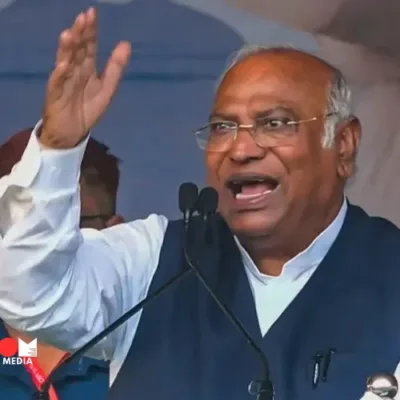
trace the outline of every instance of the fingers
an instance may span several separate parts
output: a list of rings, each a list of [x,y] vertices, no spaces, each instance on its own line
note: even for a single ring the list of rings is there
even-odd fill
[[[57,50],[56,61],[56,65],[65,62],[70,62],[74,58],[77,48],[76,27],[80,25],[84,24],[84,16],[81,12],[76,18],[74,23],[71,28],[66,30],[62,32],[59,38],[59,45]]]
[[[80,13],[77,17],[71,29],[71,34],[73,38],[73,48],[74,64],[79,65],[83,62],[86,52],[86,47],[84,38],[83,34],[86,28],[86,13]]]
[[[47,92],[47,96],[46,101],[50,103],[57,101],[61,97],[63,93],[64,85],[65,81],[69,78],[71,74],[68,62],[63,61],[56,65],[50,76],[48,83]]]
[[[79,65],[84,61],[89,51],[93,59],[96,55],[96,42],[97,38],[96,29],[96,14],[94,8],[90,8],[87,12],[83,12],[78,15],[70,29],[65,30],[60,36],[56,59],[56,65],[65,61]]]
[[[88,51],[90,52],[93,66],[95,68],[96,44],[96,14],[94,9],[90,8],[87,12],[83,12],[78,15],[70,28],[61,33],[59,40],[59,44],[56,57],[56,62],[55,67],[50,77],[48,85],[48,95],[53,101],[62,95],[63,86],[67,79],[73,76],[75,71],[88,57]]]
[[[47,88],[47,101],[51,102],[57,100],[62,94],[65,81],[73,74],[74,66],[76,62],[76,54],[79,49],[79,37],[80,33],[83,29],[85,22],[85,17],[83,13],[80,13],[76,18],[71,28],[62,32],[59,38],[59,45],[57,50],[55,67],[50,76]]]
[[[60,34],[59,40],[59,44],[56,57],[56,66],[62,63],[69,63],[71,60],[73,55],[74,49],[73,42],[73,38],[70,31],[66,30]]]
[[[117,88],[125,68],[128,64],[131,53],[131,47],[130,43],[126,42],[120,42],[116,47],[108,61],[105,69],[102,76],[102,89],[104,96],[110,99],[114,94]]]
[[[85,43],[86,51],[86,59],[85,61],[90,68],[96,69],[97,45],[97,19],[95,10],[92,6],[86,13],[86,22],[85,29],[83,33],[83,38]]]
[[[47,101],[54,101],[62,96],[64,89],[69,93],[78,81],[80,86],[85,85],[93,76],[98,80],[96,69],[97,45],[97,20],[94,8],[90,8],[87,12],[79,14],[71,28],[63,32],[60,37],[56,60],[56,65],[49,79]],[[108,61],[101,79],[101,87],[102,97],[108,102],[115,92],[124,70],[129,60],[131,52],[131,47],[129,43],[125,42],[121,42],[114,50]]]

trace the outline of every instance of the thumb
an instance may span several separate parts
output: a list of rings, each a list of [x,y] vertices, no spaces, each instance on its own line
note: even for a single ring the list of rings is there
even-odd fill
[[[102,93],[107,99],[111,99],[115,92],[121,79],[123,73],[129,61],[131,53],[131,46],[129,42],[120,42],[114,50],[107,63],[102,76]]]

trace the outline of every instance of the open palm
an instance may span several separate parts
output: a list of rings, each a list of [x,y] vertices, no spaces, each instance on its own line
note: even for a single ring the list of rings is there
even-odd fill
[[[102,74],[98,74],[96,65],[97,53],[97,38],[96,15],[95,9],[91,7],[88,11],[78,15],[72,27],[61,34],[57,54],[55,67],[49,79],[44,109],[42,133],[40,139],[43,144],[49,147],[60,148],[68,148],[76,146],[86,135],[103,114],[110,102],[117,88],[123,72],[128,62],[131,51],[130,44],[126,42],[120,42],[113,51]]]

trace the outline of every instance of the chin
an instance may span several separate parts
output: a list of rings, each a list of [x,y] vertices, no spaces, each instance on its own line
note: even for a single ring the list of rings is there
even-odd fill
[[[276,215],[272,215],[264,210],[265,211],[258,211],[238,212],[231,214],[225,219],[232,232],[237,236],[256,237],[266,236],[273,232],[275,228],[279,223],[281,218]]]

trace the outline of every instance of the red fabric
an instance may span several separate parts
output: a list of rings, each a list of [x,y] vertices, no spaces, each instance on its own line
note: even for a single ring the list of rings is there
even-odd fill
[[[30,359],[32,360],[32,364],[28,364],[24,365],[27,371],[30,375],[33,382],[37,390],[40,390],[47,377],[47,376],[40,367],[38,363],[37,363],[35,359]],[[53,386],[51,386],[49,390],[49,396],[50,400],[58,400],[58,397]]]
[[[32,364],[24,364],[25,368],[30,375],[33,382],[37,390],[40,390],[43,384],[46,380],[48,376],[41,368],[35,358],[31,358]],[[50,400],[59,400],[56,392],[52,384],[49,389],[49,396]],[[62,363],[69,355],[67,353],[60,361],[56,367]]]

